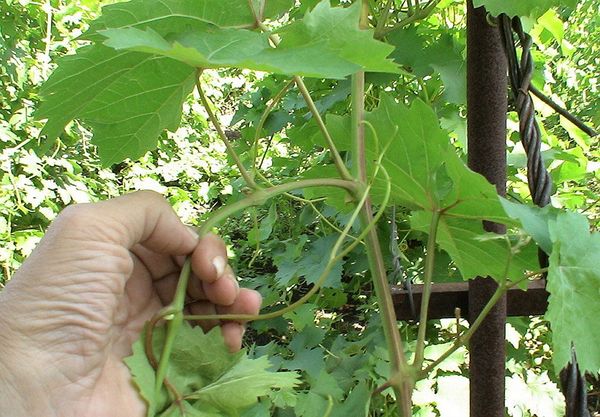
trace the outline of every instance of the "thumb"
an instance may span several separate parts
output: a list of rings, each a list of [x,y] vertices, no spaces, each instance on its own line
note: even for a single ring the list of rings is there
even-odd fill
[[[69,207],[62,212],[49,229],[47,235],[53,235],[57,238],[61,238],[112,243],[130,249],[139,242],[154,252],[173,255],[182,255],[191,253],[197,244],[198,238],[194,232],[182,223],[164,197],[154,191],[139,191],[109,200],[90,204],[80,204]]]

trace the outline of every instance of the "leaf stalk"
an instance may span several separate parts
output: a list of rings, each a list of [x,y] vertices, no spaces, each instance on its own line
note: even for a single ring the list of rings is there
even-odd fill
[[[428,310],[431,294],[432,280],[435,261],[435,249],[437,232],[441,216],[440,210],[434,210],[430,225],[428,239],[426,246],[427,250],[424,274],[424,283],[421,303],[419,324],[414,364],[417,369],[421,369],[424,355]]]
[[[202,88],[200,80],[202,69],[199,69],[196,81],[196,87],[201,101],[208,115],[209,119],[213,125],[222,141],[225,145],[228,153],[235,163],[248,187],[255,190],[260,188],[255,182],[251,174],[247,171],[224,131],[218,119],[212,109],[211,105]]]
[[[277,185],[269,188],[256,190],[243,199],[235,203],[223,207],[213,213],[202,225],[198,230],[201,236],[207,233],[218,224],[243,209],[264,204],[267,200],[278,195],[298,189],[314,187],[335,187],[344,189],[354,196],[357,189],[357,184],[353,182],[334,178],[322,178],[314,179],[300,180]]]

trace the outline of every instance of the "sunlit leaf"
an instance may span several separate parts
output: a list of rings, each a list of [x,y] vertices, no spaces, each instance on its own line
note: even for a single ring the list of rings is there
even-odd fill
[[[581,372],[600,373],[600,332],[593,330],[597,328],[597,319],[600,315],[600,272],[598,268],[600,264],[600,233],[596,232],[590,234],[587,218],[574,213],[563,213],[549,223],[550,236],[553,243],[547,288],[550,293],[547,317],[551,324],[553,345],[553,361],[557,372],[571,360],[571,346],[574,346]]]
[[[281,38],[281,42],[277,48],[270,47],[267,35],[237,28],[217,29],[208,25],[202,26],[197,24],[192,28],[182,28],[174,25],[165,37],[150,25],[143,31],[142,24],[98,31],[106,39],[105,44],[118,50],[128,50],[163,55],[199,68],[214,68],[227,66],[294,75],[300,75],[325,78],[342,78],[360,70],[396,72],[397,68],[387,57],[393,48],[372,38],[372,32],[359,29],[360,8],[358,4],[347,8],[333,7],[325,0],[319,4],[301,20],[279,29],[277,33]]]
[[[77,55],[65,57],[41,91],[44,102],[35,115],[39,118],[48,118],[42,133],[50,139],[57,137],[71,119],[79,118],[90,124],[94,130],[94,142],[98,145],[101,159],[107,165],[129,158],[137,158],[156,146],[158,136],[164,129],[175,130],[179,125],[183,101],[193,88],[196,74],[193,68],[170,59],[132,52],[118,52],[106,47],[95,45],[80,49]]]
[[[257,397],[269,395],[272,389],[283,390],[290,390],[299,384],[298,375],[293,372],[271,372],[267,370],[271,365],[265,356],[254,360],[244,359],[236,364],[223,375],[212,383],[203,387],[188,395],[189,399],[197,399],[202,404],[208,404],[220,410],[228,412],[232,410],[245,408],[257,402]]]
[[[270,364],[267,358],[249,359],[243,351],[231,354],[225,345],[219,326],[205,334],[199,327],[193,328],[184,322],[175,340],[167,374],[169,381],[187,401],[185,408],[195,409],[189,415],[200,417],[227,416],[236,414],[258,401],[258,397],[270,395],[271,390],[290,390],[298,384],[297,375],[292,372],[269,372]],[[149,404],[149,417],[159,416],[180,417],[179,407],[174,403],[169,406],[168,398],[164,389],[161,398],[154,398],[155,371],[148,361],[144,348],[144,333],[134,345],[134,354],[125,360],[132,372],[134,382],[140,390],[142,396]],[[154,329],[153,340],[155,355],[159,357],[165,337],[165,326]],[[163,409],[167,410],[161,414],[155,413]]]
[[[528,245],[522,248],[513,256],[505,237],[484,231],[481,222],[456,218],[445,216],[441,216],[436,241],[451,257],[460,271],[464,279],[471,279],[480,276],[490,276],[501,282],[507,279],[517,281],[523,278],[525,272],[539,269],[535,245]],[[428,233],[432,217],[431,212],[417,211],[411,217],[411,226],[417,230]]]

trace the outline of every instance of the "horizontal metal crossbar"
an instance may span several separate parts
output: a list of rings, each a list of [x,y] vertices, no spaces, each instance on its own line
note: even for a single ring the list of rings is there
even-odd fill
[[[443,283],[433,284],[428,315],[429,319],[454,318],[456,307],[460,308],[460,316],[464,318],[469,317],[468,306],[468,282],[458,282],[456,283]],[[545,280],[529,281],[527,292],[517,288],[510,289],[507,294],[507,316],[528,316],[545,314],[548,304],[548,293],[545,288]],[[400,286],[392,286],[392,297],[394,302],[397,318],[404,321],[413,320],[419,316],[423,285],[415,284],[411,287],[416,311],[416,317],[412,314],[408,297],[408,292]]]

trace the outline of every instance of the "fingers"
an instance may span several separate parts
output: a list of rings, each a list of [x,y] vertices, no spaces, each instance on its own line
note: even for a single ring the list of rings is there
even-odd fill
[[[199,239],[196,246],[191,255],[192,269],[193,273],[188,284],[187,295],[195,301],[186,306],[187,310],[193,315],[235,314],[248,315],[258,315],[262,298],[256,291],[240,288],[232,268],[227,264],[227,251],[224,242],[217,236],[210,234]],[[231,321],[223,322],[216,320],[202,320],[198,323],[206,331],[220,324],[225,343],[231,352],[240,350],[244,331],[243,321],[237,322]],[[165,283],[161,293],[171,295],[174,287],[173,282]]]
[[[234,303],[240,291],[238,282],[230,266],[227,266],[225,271],[222,277],[215,281],[210,283],[204,283],[203,286],[204,293],[207,299],[218,305],[224,306],[228,306]]]
[[[237,297],[239,293],[239,286],[232,269],[227,263],[227,254],[226,247],[223,241],[217,236],[210,234],[200,239],[192,255],[192,268],[194,275],[190,281],[188,288],[188,295],[193,298],[198,299],[204,298],[218,305],[231,305]]]
[[[252,315],[258,314],[262,300],[261,294],[253,290],[241,288],[238,296],[234,302],[228,306],[217,306],[216,309],[218,314],[229,314]],[[239,321],[243,323],[244,321]]]
[[[192,269],[199,279],[204,282],[213,282],[219,279],[226,272],[227,260],[227,251],[224,243],[217,235],[209,234],[200,238],[192,255]]]
[[[240,350],[242,346],[242,339],[245,332],[245,329],[243,325],[238,323],[232,322],[226,322],[221,327],[222,334],[226,345],[230,352],[236,352]]]
[[[230,306],[217,306],[206,301],[199,301],[189,305],[187,307],[191,314],[196,315],[229,314],[252,315],[258,314],[262,300],[260,294],[255,291],[247,289],[241,289],[238,296]],[[220,323],[221,323],[223,337],[226,345],[232,352],[240,349],[244,332],[244,325],[245,321],[232,321],[202,320],[198,323],[206,332]]]
[[[130,250],[139,260],[145,267],[150,274],[153,280],[159,280],[173,274],[178,274],[181,269],[181,267],[171,255],[157,253],[140,244],[133,246]]]
[[[153,252],[174,255],[181,255],[191,253],[198,242],[197,236],[182,223],[166,200],[160,194],[150,191],[140,191],[109,200],[91,204],[80,204],[72,206],[64,210],[54,223],[54,231],[68,231],[70,238],[91,240],[114,243],[129,249],[140,243]]]
[[[195,315],[213,315],[217,314],[215,305],[209,302],[205,301],[198,301],[191,304],[186,307],[190,314]],[[220,324],[220,320],[200,320],[196,323],[206,332],[216,326]]]
[[[217,307],[217,311],[221,314],[245,314],[254,315],[258,314],[262,300],[262,299],[259,293],[255,291],[247,289],[241,289],[237,299],[231,306],[221,307]],[[243,335],[245,331],[244,321],[238,322],[229,321],[222,324],[222,332],[225,343],[231,352],[237,351],[241,348]]]

